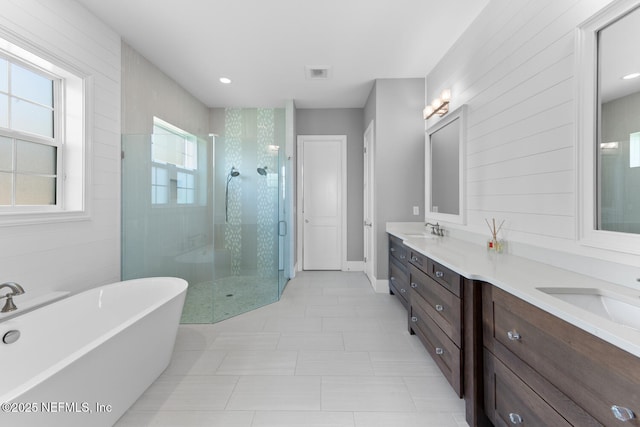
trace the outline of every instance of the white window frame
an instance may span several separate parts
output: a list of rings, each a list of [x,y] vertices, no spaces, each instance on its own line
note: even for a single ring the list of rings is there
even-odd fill
[[[90,144],[88,144],[90,132],[91,103],[93,79],[82,71],[43,49],[27,41],[0,29],[0,50],[3,58],[54,80],[54,138],[39,137],[25,132],[2,128],[0,135],[11,138],[57,146],[56,185],[56,205],[4,206],[0,208],[0,226],[82,220],[90,218],[89,193],[89,174]]]
[[[62,97],[63,80],[58,76],[36,67],[20,58],[6,54],[0,50],[0,58],[6,60],[9,65],[13,64],[53,81],[53,137],[48,137],[10,128],[0,127],[0,136],[13,140],[13,149],[15,150],[17,141],[21,141],[55,147],[57,156],[56,163],[56,193],[55,197],[56,203],[52,205],[14,205],[6,206],[0,205],[0,212],[54,212],[62,209],[64,196],[61,173],[63,164],[62,145],[64,134],[61,117],[65,113],[60,110],[64,108]],[[13,151],[14,155],[12,171],[14,178],[12,193],[12,200],[15,196],[15,176],[21,172],[15,169],[15,151]],[[11,116],[11,100],[14,96],[9,87],[9,116]]]
[[[578,156],[576,165],[577,177],[577,190],[578,199],[576,216],[578,220],[578,239],[582,245],[632,254],[640,254],[640,235],[636,234],[602,230],[597,229],[597,154],[598,132],[597,128],[599,109],[598,103],[597,40],[598,32],[630,11],[640,6],[640,0],[620,0],[609,5],[579,26],[576,31],[576,67],[577,80],[576,101],[577,108],[576,131]]]

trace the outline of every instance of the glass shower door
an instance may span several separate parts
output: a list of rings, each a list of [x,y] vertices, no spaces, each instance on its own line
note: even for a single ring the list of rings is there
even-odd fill
[[[213,323],[277,301],[286,282],[282,266],[281,235],[284,231],[281,220],[283,170],[280,166],[284,121],[284,113],[277,109],[226,109],[224,133],[214,138],[193,136],[170,125],[154,127],[154,133],[149,135],[122,135],[122,280],[153,276],[181,277],[189,282],[182,318],[182,323]]]

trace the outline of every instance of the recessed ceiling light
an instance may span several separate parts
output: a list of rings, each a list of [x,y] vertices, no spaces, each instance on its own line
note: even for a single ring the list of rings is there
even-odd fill
[[[222,77],[218,80],[222,83],[225,84],[230,84],[231,82],[230,78]]]
[[[636,72],[637,73],[632,73],[624,76],[621,78],[626,80],[633,79],[639,77],[640,77],[640,73]]]

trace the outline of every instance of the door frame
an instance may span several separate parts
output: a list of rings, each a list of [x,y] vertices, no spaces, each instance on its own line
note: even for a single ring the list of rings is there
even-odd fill
[[[363,178],[367,185],[364,189],[363,201],[365,205],[363,209],[364,257],[365,255],[364,271],[370,282],[372,287],[376,288],[376,278],[377,272],[375,271],[376,261],[376,233],[375,206],[375,155],[375,143],[374,120],[371,120],[363,135],[364,164],[363,170],[364,174]],[[367,239],[367,227],[364,222],[368,219],[371,223],[369,233],[369,239]],[[367,253],[370,255],[366,258]],[[366,217],[368,212],[368,218]]]
[[[304,173],[303,169],[304,151],[304,142],[308,140],[313,141],[331,139],[336,139],[340,142],[341,164],[341,171],[342,175],[341,184],[341,234],[340,238],[341,242],[341,260],[340,260],[342,272],[347,270],[347,206],[347,135],[297,135],[297,154],[296,158],[297,168],[297,201],[296,205],[297,239],[296,249],[298,262],[298,271],[303,271],[303,261],[304,227],[304,214],[303,210],[304,202]]]

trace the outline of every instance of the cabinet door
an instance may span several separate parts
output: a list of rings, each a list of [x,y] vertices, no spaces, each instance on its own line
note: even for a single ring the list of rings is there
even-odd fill
[[[603,425],[614,425],[618,423],[612,411],[614,405],[630,409],[637,417],[625,425],[640,426],[640,375],[640,359],[538,308],[495,287],[488,285],[483,287],[483,308],[484,344],[495,356],[503,361],[511,359],[521,360],[578,406]],[[546,398],[547,402],[568,418],[572,417],[575,411],[558,409],[564,402],[558,399]],[[535,390],[544,397],[547,393],[543,386]]]
[[[405,270],[398,262],[395,258],[390,258],[389,269],[389,280],[392,293],[398,295],[402,304],[408,309],[409,297],[409,278]]]
[[[462,398],[462,352],[449,337],[445,334],[422,308],[426,303],[422,297],[417,294],[413,294],[411,299],[410,328],[420,339],[425,347],[458,395]]]
[[[462,346],[461,322],[462,314],[462,300],[436,282],[420,270],[414,266],[409,265],[411,293],[416,293],[420,295],[426,303],[423,308],[426,312],[451,339],[460,347]]]
[[[541,398],[516,375],[489,352],[485,351],[484,359],[485,373],[485,409],[488,416],[495,426],[508,426],[515,425],[537,427],[541,426],[568,427],[572,425]]]

